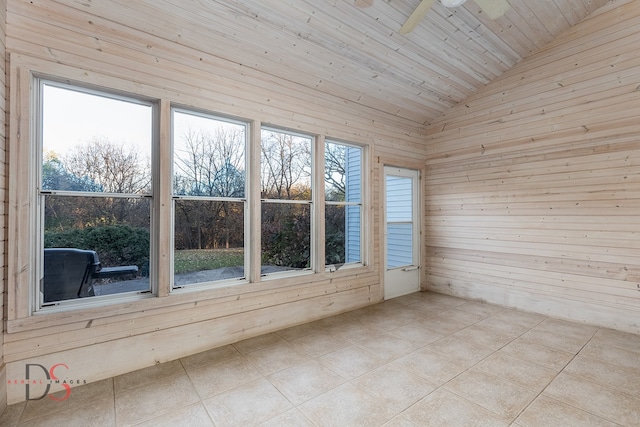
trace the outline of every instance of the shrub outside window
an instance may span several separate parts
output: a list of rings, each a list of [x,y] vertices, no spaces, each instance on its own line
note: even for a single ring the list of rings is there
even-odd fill
[[[62,309],[141,299],[141,294],[167,296],[172,288],[194,288],[260,281],[259,276],[319,271],[324,265],[363,265],[362,247],[363,197],[363,147],[330,140],[318,148],[314,136],[264,126],[260,130],[260,143],[250,144],[250,127],[247,122],[152,101],[136,96],[45,78],[34,77],[35,146],[18,147],[20,167],[36,167],[29,179],[24,180],[14,196],[27,214],[11,221],[14,229],[28,229],[34,235],[12,252],[36,266],[27,270],[32,292],[18,296],[24,303],[20,317],[53,305]],[[250,192],[249,154],[260,154],[259,177],[254,176],[257,187]],[[161,117],[171,117],[170,140],[159,141]],[[325,181],[314,182],[314,164],[325,164]],[[166,253],[171,253],[172,264],[159,266],[155,263]],[[170,170],[160,170],[160,160],[169,160]],[[316,250],[316,244],[324,245],[325,258],[320,260],[322,250]],[[170,114],[160,114],[160,108],[170,108]],[[261,268],[249,275],[249,265]],[[260,247],[249,247],[249,242],[260,242]],[[324,228],[315,222],[325,220]]]
[[[150,291],[150,246],[152,181],[151,158],[154,106],[143,101],[39,79],[38,99],[40,122],[38,143],[40,155],[38,190],[40,251],[39,290],[38,306],[56,305],[63,301],[99,296]]]
[[[267,274],[276,272],[308,270],[312,269],[313,224],[312,217],[312,164],[313,138],[309,136],[275,129],[263,128],[261,132],[261,196],[262,200],[261,213],[261,274]]]

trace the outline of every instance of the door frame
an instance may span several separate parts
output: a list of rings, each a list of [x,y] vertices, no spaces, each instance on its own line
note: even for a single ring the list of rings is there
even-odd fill
[[[383,300],[422,290],[423,289],[424,265],[422,246],[423,248],[423,242],[422,238],[423,234],[424,223],[422,178],[424,174],[424,165],[397,166],[392,164],[382,164],[381,177],[381,190],[380,194],[381,208],[381,251],[380,255],[382,263],[381,275]],[[393,170],[398,170],[398,176],[405,176],[415,179],[415,187],[412,192],[413,202],[413,223],[414,227],[413,236],[413,256],[414,266],[418,268],[415,274],[417,282],[417,288],[411,288],[410,292],[392,293],[388,292],[387,279],[387,208],[386,178],[388,174],[393,176]],[[405,171],[406,175],[401,173]]]

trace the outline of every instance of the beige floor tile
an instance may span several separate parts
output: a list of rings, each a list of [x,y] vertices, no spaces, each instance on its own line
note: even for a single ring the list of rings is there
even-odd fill
[[[427,292],[415,294],[221,347],[72,390],[70,398],[62,403],[46,399],[9,406],[0,418],[0,426],[33,425],[95,425],[194,426],[229,425],[301,426],[322,425],[385,425],[393,427],[476,425],[509,425],[516,427],[548,426],[633,425],[640,417],[640,335],[605,329]]]
[[[590,343],[591,344],[602,347],[613,347],[638,353],[640,353],[640,334],[633,334],[615,330],[602,328],[595,334]]]
[[[476,325],[472,325],[453,334],[453,336],[470,343],[482,346],[487,347],[493,350],[497,350],[503,347],[513,340],[513,336],[489,329],[488,328]]]
[[[180,361],[178,360],[155,365],[151,367],[138,370],[133,372],[118,376],[114,378],[114,385],[116,393],[148,384],[168,377],[175,376],[185,375],[185,371]]]
[[[333,352],[318,358],[321,363],[347,380],[351,380],[377,368],[384,364],[382,358],[358,347],[351,346]]]
[[[241,354],[231,345],[224,346],[212,349],[179,359],[185,369],[212,364],[228,359]]]
[[[536,326],[546,319],[546,317],[540,314],[532,313],[510,309],[506,309],[490,316],[491,319],[496,322],[495,325],[501,324],[508,328],[512,326],[517,326],[521,330],[527,330]]]
[[[475,324],[475,326],[481,327],[487,330],[495,332],[515,339],[532,328],[529,325],[517,316],[513,314],[512,310],[505,310],[507,311],[500,312],[493,316],[488,317]],[[509,319],[513,317],[513,322]]]
[[[570,363],[564,371],[575,376],[627,393],[640,398],[640,364],[636,367],[632,368],[609,364],[597,359],[594,359],[580,354]]]
[[[595,335],[599,328],[595,326],[581,323],[573,322],[557,319],[547,318],[532,329],[536,330],[550,332],[570,337],[579,338],[583,339],[585,342],[592,338]]]
[[[494,376],[501,377],[505,379],[516,383],[524,387],[534,390],[541,391],[554,379],[557,374],[555,370],[515,358],[499,351],[491,355],[473,367],[472,369],[481,371]]]
[[[620,425],[608,421],[584,411],[550,398],[543,395],[539,397],[517,418],[516,422],[523,427],[544,427],[551,426],[574,427],[615,427]]]
[[[435,301],[423,300],[408,305],[408,307],[421,313],[427,316],[431,316],[447,311],[452,307],[445,305],[443,305]]]
[[[557,371],[558,372],[564,368],[571,360],[574,356],[574,354],[555,349],[532,342],[519,338],[504,347],[501,351],[516,358],[541,365]]]
[[[466,319],[458,319],[447,311],[446,311],[415,321],[418,325],[427,329],[435,333],[438,333],[444,335],[451,335],[471,325]]]
[[[388,422],[383,425],[383,427],[419,427],[419,426],[401,415],[395,417]]]
[[[546,396],[555,399],[616,423],[627,426],[637,425],[640,418],[640,399],[624,393],[616,391],[569,374],[562,373],[542,392]]]
[[[360,321],[350,321],[338,326],[330,328],[330,333],[340,339],[351,343],[363,341],[375,335],[379,335],[381,332],[367,325]]]
[[[489,347],[481,346],[461,339],[454,336],[449,336],[435,342],[425,347],[431,351],[438,353],[448,357],[453,362],[466,367],[472,366],[474,364],[487,357],[492,351]]]
[[[428,346],[416,351],[393,362],[393,365],[403,368],[425,379],[435,385],[440,386],[466,370],[466,367],[453,362],[449,356],[436,353],[428,350]]]
[[[26,406],[27,401],[7,406],[0,416],[0,426],[13,427],[17,425],[22,414]]]
[[[19,422],[24,422],[35,418],[40,417],[44,414],[50,414],[63,411],[68,414],[74,413],[78,407],[82,407],[88,402],[106,399],[111,399],[112,403],[114,394],[113,379],[106,379],[78,387],[72,388],[68,398],[66,400],[59,402],[46,397],[39,400],[31,400],[27,402]],[[53,393],[54,397],[63,398],[66,392]]]
[[[327,329],[326,327],[319,325],[316,321],[307,323],[280,330],[275,333],[281,336],[284,340],[290,341],[309,335],[321,332]]]
[[[311,358],[310,356],[289,343],[285,341],[284,342],[258,350],[245,354],[246,358],[264,375],[268,375],[279,371],[300,363]]]
[[[209,416],[204,406],[201,402],[200,402],[180,408],[170,413],[152,419],[146,422],[137,425],[136,427],[214,427],[213,422]]]
[[[84,427],[89,426],[112,427],[116,427],[116,422],[113,396],[95,400],[85,400],[82,405],[78,405],[66,410],[54,412],[44,412],[40,414],[41,416],[19,424],[20,427],[46,427],[62,425],[66,427]]]
[[[437,388],[428,381],[396,365],[386,365],[357,379],[352,381],[352,383],[369,394],[384,405],[398,412],[402,411],[418,401]]]
[[[267,379],[294,405],[298,405],[312,398],[328,391],[344,383],[345,379],[324,366],[319,362],[315,360],[310,360],[270,375]]]
[[[133,425],[165,414],[169,414],[183,407],[197,402],[199,397],[186,374],[181,376],[173,376],[144,385],[116,393],[115,399],[116,419],[119,426]]]
[[[212,397],[203,401],[203,402],[216,426],[246,426],[255,425],[273,418],[291,409],[292,405],[274,386],[265,379],[261,379],[241,386],[234,389]]]
[[[331,329],[335,327],[338,327],[345,323],[349,318],[343,313],[338,315],[326,317],[318,320],[314,322],[322,329]]]
[[[418,347],[421,347],[436,341],[444,337],[444,335],[422,327],[414,322],[389,331],[388,333],[399,338],[406,340],[413,343]]]
[[[239,354],[230,358],[213,364],[196,366],[187,368],[187,373],[192,383],[200,398],[206,398],[226,391],[241,385],[255,380],[262,377],[261,373],[250,363],[243,356]]]
[[[296,408],[294,408],[258,425],[261,427],[314,427],[315,425],[308,419]]]
[[[348,383],[321,395],[297,407],[305,416],[318,425],[329,427],[334,426],[338,427],[351,426],[369,426],[382,425],[398,413],[385,406],[355,386]]]
[[[480,315],[484,318],[489,316],[494,315],[504,310],[506,308],[495,305],[478,301],[468,301],[456,307],[456,309],[461,310],[466,312]]]
[[[464,299],[453,296],[437,293],[429,292],[424,293],[423,301],[431,301],[450,308],[457,307],[470,301]]]
[[[240,352],[244,354],[262,349],[281,343],[285,341],[279,334],[275,333],[269,333],[241,341],[233,344],[234,347]]]
[[[590,343],[585,346],[581,353],[582,355],[594,358],[610,364],[632,369],[640,367],[640,352],[632,351],[629,350],[590,342]]]
[[[378,335],[371,338],[355,344],[357,346],[367,351],[376,355],[386,362],[388,362],[410,353],[418,347],[415,343],[402,339],[387,333],[387,334]]]
[[[399,304],[404,305],[409,305],[423,300],[420,296],[420,293],[413,293],[407,295],[401,296],[393,299],[393,301]]]
[[[324,332],[315,333],[291,341],[289,342],[307,354],[312,357],[318,357],[336,350],[349,346],[350,343],[337,337],[333,334],[329,332],[323,331]]]
[[[388,331],[411,323],[423,316],[419,311],[413,310],[405,306],[397,305],[397,307],[371,316],[367,319],[367,326],[373,328]]]
[[[486,409],[502,417],[512,420],[536,397],[539,391],[534,390],[524,387],[506,379],[487,374],[478,370],[468,370],[444,385],[445,389],[481,406]]]
[[[466,427],[470,426],[481,427],[506,427],[510,425],[509,421],[493,413],[454,394],[442,389],[438,389],[413,406],[402,415],[419,427]]]
[[[438,317],[452,321],[456,321],[463,322],[466,326],[470,326],[488,317],[483,313],[479,313],[474,310],[467,311],[463,308],[467,305],[463,303],[463,305],[455,307],[446,312],[438,314],[437,317]]]
[[[542,345],[560,350],[574,354],[577,354],[587,342],[589,338],[586,338],[582,336],[571,336],[548,330],[542,330],[535,328],[521,335],[522,339]]]

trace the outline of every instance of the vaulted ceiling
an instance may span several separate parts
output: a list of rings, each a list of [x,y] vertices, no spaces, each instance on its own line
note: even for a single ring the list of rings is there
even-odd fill
[[[473,0],[455,8],[446,8],[438,0],[414,30],[404,36],[398,31],[421,0],[232,0],[200,1],[167,0],[157,6],[175,17],[174,23],[185,31],[184,43],[190,44],[187,33],[207,34],[216,33],[215,41],[197,40],[200,46],[192,46],[240,64],[377,109],[420,123],[428,123],[511,68],[523,58],[537,51],[561,33],[610,0],[508,0],[511,7],[504,15],[496,19],[490,19]]]

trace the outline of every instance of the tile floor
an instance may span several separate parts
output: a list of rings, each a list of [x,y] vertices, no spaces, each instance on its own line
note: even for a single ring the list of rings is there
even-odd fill
[[[45,399],[9,406],[0,418],[0,426],[228,426],[468,426],[640,426],[640,336],[547,318],[543,316],[432,293],[417,293],[370,307],[280,331],[75,389],[68,400],[60,403]]]

